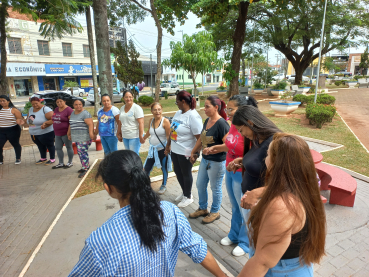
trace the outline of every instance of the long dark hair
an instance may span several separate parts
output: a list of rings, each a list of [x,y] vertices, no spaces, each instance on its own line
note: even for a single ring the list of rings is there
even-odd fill
[[[248,127],[253,131],[254,135],[252,142],[257,148],[259,144],[259,140],[265,140],[276,133],[283,132],[269,119],[257,108],[253,106],[248,105],[244,106],[238,108],[233,117],[232,123],[233,125],[244,126],[244,125]],[[250,147],[250,139],[244,137],[244,155],[249,151]],[[254,124],[252,125],[247,121],[250,121]]]
[[[196,107],[196,100],[191,94],[184,90],[183,90],[178,93],[176,98],[180,101],[185,100],[185,101],[189,106],[191,110],[195,109]]]
[[[0,98],[4,99],[9,102],[9,108],[13,108],[13,107],[15,108],[14,104],[12,102],[8,96],[6,95],[0,95]],[[3,108],[0,104],[0,110]]]
[[[101,177],[104,183],[109,186],[113,186],[126,198],[130,194],[131,215],[133,224],[141,239],[141,243],[146,246],[152,251],[156,251],[158,243],[164,240],[165,235],[162,227],[164,218],[163,212],[160,206],[160,199],[152,189],[149,176],[144,172],[142,162],[139,156],[134,152],[130,150],[119,150],[107,155],[100,164],[95,178]]]
[[[235,102],[237,107],[239,107],[249,105],[253,106],[257,108],[258,108],[258,103],[255,99],[255,98],[251,96],[237,95],[232,95],[234,96],[230,97],[229,101],[233,101]]]
[[[226,105],[224,101],[218,98],[220,97],[213,95],[212,95],[207,98],[207,99],[211,104],[213,107],[218,106],[218,114],[226,120],[227,118],[226,112],[225,111]]]

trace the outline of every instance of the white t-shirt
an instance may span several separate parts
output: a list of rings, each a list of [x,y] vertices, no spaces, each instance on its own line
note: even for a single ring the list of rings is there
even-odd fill
[[[139,138],[139,125],[137,119],[139,118],[143,118],[144,116],[143,109],[138,105],[134,103],[133,104],[130,110],[126,113],[125,112],[125,105],[120,108],[120,114],[119,118],[122,124],[122,137],[128,139]]]
[[[181,155],[189,156],[197,141],[195,135],[200,135],[203,127],[202,119],[196,110],[190,110],[183,114],[181,110],[176,112],[173,118],[171,126],[171,150],[175,153]]]

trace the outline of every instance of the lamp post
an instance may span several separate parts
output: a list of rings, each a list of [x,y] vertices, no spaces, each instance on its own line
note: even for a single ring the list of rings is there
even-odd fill
[[[183,88],[181,89],[184,89],[184,68],[182,65],[182,71],[183,75],[182,73]],[[183,30],[179,30],[181,31],[177,31],[182,33],[182,47],[183,45]]]
[[[317,99],[317,95],[319,80],[320,67],[321,61],[321,53],[323,41],[324,36],[325,18],[326,16],[327,0],[325,0],[325,3],[324,12],[322,26],[321,35],[319,51],[318,67],[317,69],[316,86],[315,92],[314,103],[316,103]]]

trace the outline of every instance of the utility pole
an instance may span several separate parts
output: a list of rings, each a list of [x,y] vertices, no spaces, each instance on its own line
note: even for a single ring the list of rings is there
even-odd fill
[[[182,89],[184,89],[184,68],[182,65],[182,79],[183,83],[182,81],[183,85]],[[182,48],[184,46],[183,37],[183,30],[177,32],[181,32],[182,34]]]
[[[266,90],[267,82],[267,76],[269,67],[268,58],[268,43],[267,45],[267,66],[265,80],[265,88]]]
[[[251,76],[251,84],[252,82],[251,92],[253,92],[253,66],[254,56],[254,52],[255,36],[255,25],[254,28],[254,33],[253,48],[253,56],[252,61]]]
[[[150,64],[151,78],[151,88],[152,96],[154,96],[153,87],[153,81],[152,66],[152,54],[150,54]]]

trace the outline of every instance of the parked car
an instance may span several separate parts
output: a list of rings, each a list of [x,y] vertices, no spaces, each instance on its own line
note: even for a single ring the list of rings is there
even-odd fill
[[[77,95],[81,97],[86,93],[84,89],[77,87],[73,87],[73,95]],[[68,88],[64,88],[60,91],[67,93],[71,95],[71,87],[66,87]]]
[[[162,98],[164,95],[166,91],[168,95],[174,95],[178,94],[180,90],[179,87],[169,83],[162,83],[160,86],[160,90]]]
[[[171,82],[171,85],[175,87],[179,87],[179,85],[176,81],[172,81],[174,82]]]
[[[33,95],[37,95],[42,99],[44,99],[45,103],[45,105],[53,110],[57,107],[56,102],[56,98],[61,96],[69,107],[73,108],[73,103],[75,99],[80,99],[84,106],[85,104],[85,102],[83,98],[71,95],[62,91],[55,91],[51,92],[38,92]]]
[[[113,93],[113,102],[121,102],[122,96],[123,98],[123,93],[121,92],[120,94],[118,91],[114,90]],[[93,106],[95,102],[94,95],[94,89],[90,89],[90,90],[87,97],[87,101],[89,101]],[[101,102],[100,88],[98,88],[99,96]]]
[[[348,77],[352,76],[352,73],[350,72],[345,71],[341,71],[336,73],[337,74],[342,74],[345,76],[343,77]]]
[[[287,78],[287,77],[284,73],[280,73],[272,77],[273,80],[278,81],[282,81],[282,80]]]
[[[295,76],[297,75],[290,75],[290,78],[289,76],[288,80],[290,83],[294,83],[295,81]],[[310,80],[310,78],[306,76],[302,76],[302,81],[305,82],[309,82]]]

